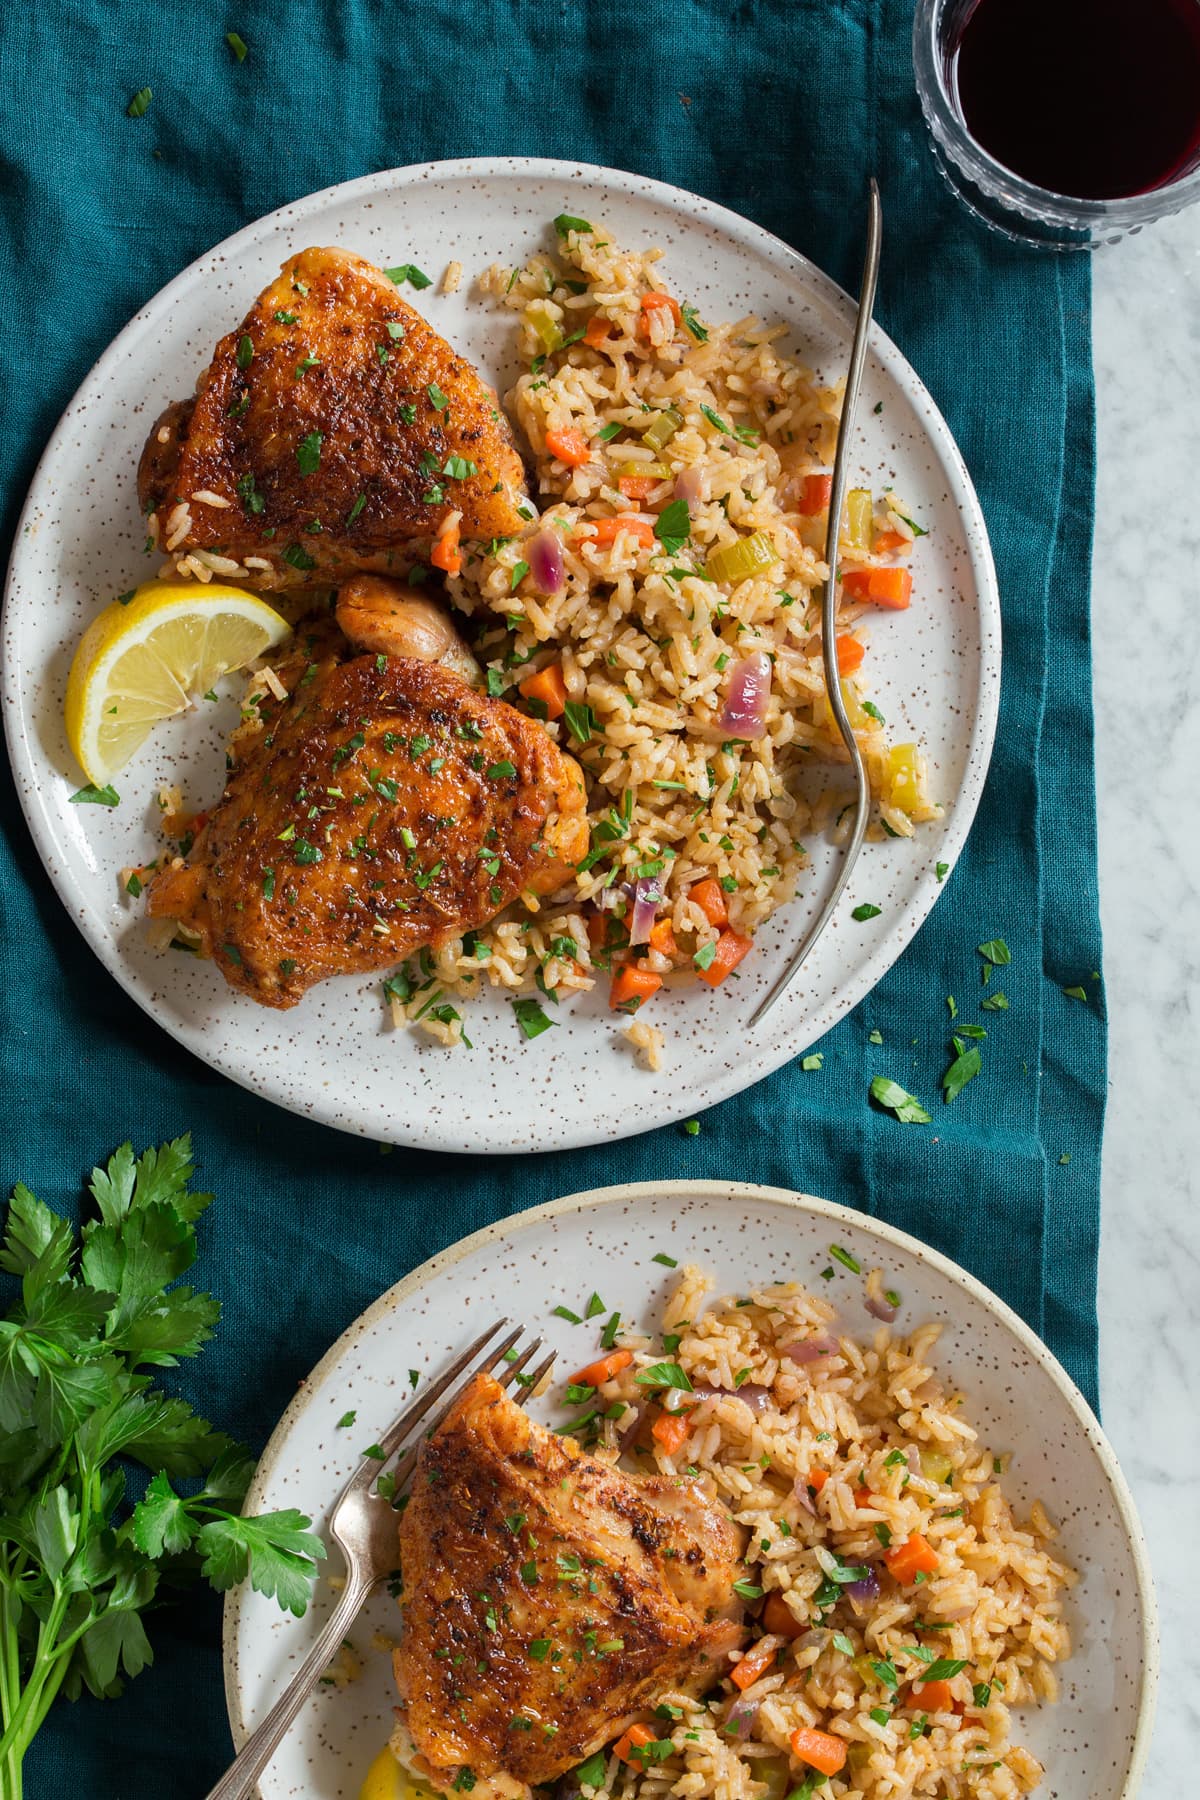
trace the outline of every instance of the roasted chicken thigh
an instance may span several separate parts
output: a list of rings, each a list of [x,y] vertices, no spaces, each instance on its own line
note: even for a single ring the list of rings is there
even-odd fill
[[[459,1771],[470,1769],[475,1796],[515,1799],[571,1768],[608,1741],[666,1690],[698,1693],[719,1680],[743,1635],[732,1585],[738,1571],[738,1541],[728,1516],[693,1481],[640,1480],[608,1466],[530,1420],[490,1376],[472,1380],[433,1437],[424,1444],[400,1530],[403,1631],[393,1662],[402,1704],[399,1732],[415,1771],[444,1791],[466,1785]]]
[[[177,859],[157,876],[149,890],[148,912],[183,923],[233,986],[269,1006],[290,1008],[317,980],[393,967],[420,946],[438,946],[488,921],[520,895],[551,893],[568,882],[589,841],[582,771],[534,719],[470,686],[471,653],[429,601],[381,578],[365,579],[345,591],[336,617],[373,644],[363,655],[333,620],[300,631],[272,674],[282,698],[265,688],[257,705],[261,728],[235,739],[225,793],[198,833],[187,859]]]
[[[138,469],[139,496],[158,542],[185,574],[236,576],[265,591],[307,585],[359,571],[391,571],[396,549],[437,536],[450,513],[459,513],[461,537],[485,539],[519,533],[523,467],[493,391],[401,296],[395,284],[370,262],[341,248],[310,248],[290,258],[238,327],[221,340],[193,398],[171,404],[154,423]]]

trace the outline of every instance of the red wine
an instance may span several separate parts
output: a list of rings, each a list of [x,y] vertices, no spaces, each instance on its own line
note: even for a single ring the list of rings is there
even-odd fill
[[[952,72],[963,121],[974,140],[998,162],[1035,185],[1063,195],[1092,199],[1127,197],[1159,188],[1200,163],[1200,0],[976,0],[954,46]]]

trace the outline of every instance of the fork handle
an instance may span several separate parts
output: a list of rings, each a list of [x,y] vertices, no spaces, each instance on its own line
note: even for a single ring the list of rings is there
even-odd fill
[[[265,1717],[251,1734],[229,1769],[210,1791],[205,1800],[246,1800],[284,1735],[323,1674],[366,1598],[369,1585],[349,1583],[309,1653]]]

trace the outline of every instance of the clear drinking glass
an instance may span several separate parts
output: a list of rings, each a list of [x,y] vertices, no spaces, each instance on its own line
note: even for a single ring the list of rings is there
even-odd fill
[[[1054,193],[1019,177],[988,154],[968,133],[954,90],[951,63],[963,28],[976,0],[918,0],[914,22],[913,51],[916,87],[940,172],[961,201],[990,227],[1016,240],[1054,250],[1089,249],[1114,242],[1200,199],[1200,166],[1158,187],[1126,198],[1082,199]],[[1030,55],[1037,55],[1037,45],[1030,45]]]

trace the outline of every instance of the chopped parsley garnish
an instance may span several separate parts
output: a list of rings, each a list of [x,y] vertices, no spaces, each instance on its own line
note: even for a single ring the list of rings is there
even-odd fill
[[[465,480],[478,473],[477,464],[456,454],[448,456],[443,466],[442,473],[448,478],[458,480]]]
[[[684,302],[681,306],[681,313],[683,324],[692,337],[698,342],[702,343],[708,341],[709,334],[706,328],[700,323],[697,309]]]
[[[876,705],[870,701],[862,701],[862,710],[866,713],[881,725],[886,724],[886,720]]]
[[[522,559],[514,565],[510,575],[510,592],[515,592],[524,578],[529,572],[529,563]]]
[[[822,1068],[824,1059],[823,1053],[813,1053],[802,1057],[801,1066],[803,1072],[818,1072]]]
[[[236,352],[236,363],[238,368],[242,370],[248,368],[254,357],[254,343],[248,334],[243,334],[239,340]]]
[[[517,773],[515,766],[510,760],[504,759],[486,767],[486,777],[490,780],[497,780],[515,777]]]
[[[931,1116],[914,1096],[908,1093],[897,1083],[883,1076],[873,1078],[870,1087],[870,1094],[881,1107],[893,1111],[900,1122],[924,1124],[931,1122]]]
[[[295,849],[294,853],[296,862],[302,864],[314,864],[323,860],[323,852],[303,838],[297,838],[295,842]]]
[[[883,1033],[874,1027],[868,1034],[868,1042],[877,1046],[881,1046],[884,1042]]]
[[[935,873],[939,883],[943,882],[949,871],[950,865],[944,862],[938,862],[935,866]]]
[[[531,1659],[538,1662],[546,1661],[551,1648],[551,1640],[543,1638],[531,1640],[528,1645],[528,1654]]]
[[[531,998],[517,998],[511,1002],[518,1025],[526,1039],[535,1039],[557,1022],[547,1016],[539,1003]]]
[[[70,797],[70,804],[94,804],[114,809],[119,803],[119,794],[111,784],[100,786],[89,784],[75,791]]]
[[[130,101],[126,110],[128,118],[138,118],[143,116],[148,109],[152,99],[152,89],[147,86],[137,91]]]
[[[870,1659],[870,1667],[882,1684],[891,1691],[895,1691],[899,1683],[898,1673],[893,1663],[889,1660],[878,1660]]]
[[[954,1045],[958,1053],[942,1077],[942,1084],[947,1104],[956,1098],[966,1084],[981,1072],[981,1054],[978,1048],[967,1049],[957,1037]]]
[[[677,1260],[665,1253],[660,1252],[655,1254],[652,1259],[656,1263],[672,1269],[678,1267]]]
[[[1087,991],[1081,986],[1073,986],[1071,987],[1065,987],[1062,991],[1065,997],[1073,998],[1086,1003],[1088,999]]]
[[[978,953],[990,964],[996,966],[1005,966],[1011,963],[1011,953],[1006,943],[1000,939],[994,939],[978,946]]]
[[[308,351],[305,356],[296,366],[296,379],[310,369],[320,365],[321,360],[314,352]]]
[[[415,265],[409,263],[384,270],[384,274],[396,285],[400,285],[407,281],[414,289],[420,291],[432,285],[432,279],[426,275]]]
[[[297,543],[292,543],[282,552],[283,560],[299,571],[309,571],[316,567],[315,559],[310,556],[304,548]]]
[[[572,737],[581,745],[589,743],[594,735],[601,734],[601,727],[590,705],[569,701],[564,706],[564,720]]]
[[[862,903],[853,909],[851,916],[854,920],[862,922],[881,915],[882,908],[871,903]]]
[[[716,942],[708,942],[700,947],[695,953],[693,959],[694,966],[699,970],[706,970],[712,965],[716,952]]]
[[[580,1785],[596,1790],[602,1788],[607,1767],[607,1752],[603,1749],[595,1753],[576,1769],[575,1776]]]
[[[585,220],[564,213],[557,216],[553,221],[555,230],[558,236],[565,239],[570,232],[585,233],[593,233],[593,226]]]
[[[672,501],[658,514],[654,526],[654,534],[666,554],[672,556],[678,553],[690,535],[690,515],[687,502],[681,498]]]
[[[430,382],[426,389],[430,402],[436,411],[441,412],[446,410],[449,404],[448,398],[435,382]]]
[[[829,1252],[832,1257],[853,1273],[861,1273],[861,1265],[852,1255],[839,1245],[830,1245]]]
[[[225,36],[225,41],[233,53],[236,61],[240,64],[245,61],[248,51],[246,43],[237,31],[230,31]]]
[[[696,1136],[700,1134],[700,1121],[693,1119],[684,1122],[683,1128],[685,1133],[690,1136]]]
[[[562,1318],[572,1325],[579,1325],[583,1323],[582,1317],[563,1304],[559,1304],[552,1309],[552,1315]],[[548,1020],[547,1024],[553,1022]]]
[[[921,1676],[923,1682],[939,1680],[947,1680],[958,1674],[966,1665],[966,1659],[939,1659],[931,1663]]]
[[[616,437],[624,427],[620,421],[613,421],[601,428],[596,434],[599,441],[608,442]]]
[[[319,429],[305,436],[297,446],[296,458],[301,474],[307,476],[316,472],[320,464],[323,433]]]
[[[357,1414],[355,1409],[351,1409],[343,1414],[337,1422],[337,1429],[347,1428],[353,1425],[356,1421]]]
[[[651,1387],[671,1389],[687,1392],[693,1391],[691,1381],[680,1365],[674,1362],[659,1362],[639,1371],[634,1379],[638,1384]]]
[[[763,1593],[762,1587],[748,1580],[736,1580],[732,1585],[733,1591],[745,1600],[753,1600],[761,1598]]]
[[[1004,991],[998,991],[980,1002],[982,1009],[992,1011],[1009,1009],[1009,1001]]]

